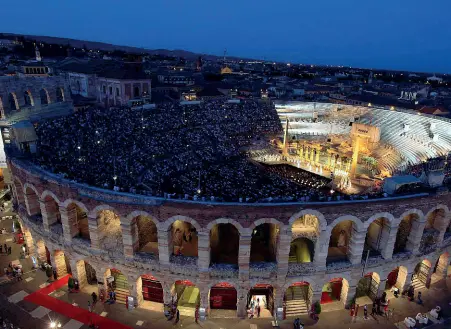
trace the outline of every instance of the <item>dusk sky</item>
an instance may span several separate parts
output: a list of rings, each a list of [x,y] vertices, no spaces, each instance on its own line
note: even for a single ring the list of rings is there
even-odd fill
[[[360,66],[364,67],[451,73],[451,0],[313,0],[294,1],[218,0],[136,0],[132,1],[106,0],[80,0],[8,1],[4,0],[1,7],[0,32],[7,32],[64,37],[148,48],[182,49],[202,53],[221,55],[226,47],[229,55],[299,63]]]

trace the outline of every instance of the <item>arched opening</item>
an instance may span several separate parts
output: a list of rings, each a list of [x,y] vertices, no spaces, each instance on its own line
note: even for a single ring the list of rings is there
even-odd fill
[[[68,274],[71,274],[71,271],[70,262],[67,256],[64,252],[65,251],[57,250],[54,253],[54,262],[56,263],[52,264],[52,265],[56,271],[58,279],[63,277]]]
[[[370,304],[374,301],[377,296],[377,294],[380,282],[380,276],[376,272],[372,272],[367,274],[359,280],[356,290],[356,303],[360,305]]]
[[[415,290],[420,289],[422,289],[428,287],[430,282],[429,281],[430,279],[429,274],[431,270],[431,262],[426,259],[416,265],[412,279],[411,284],[414,288]]]
[[[339,223],[332,229],[330,238],[327,258],[325,263],[330,264],[340,262],[344,262],[349,261],[350,247],[349,249],[355,224],[350,220],[346,220]]]
[[[51,264],[50,255],[50,253],[45,244],[43,240],[40,240],[36,242],[36,251],[38,259],[38,263],[46,263]]]
[[[164,311],[164,295],[163,288],[160,282],[153,276],[148,274],[140,276],[137,280],[136,287],[138,294],[138,305],[142,305],[143,309],[151,309],[155,311]]]
[[[251,243],[250,258],[250,263],[272,262],[276,262],[277,249],[277,245],[279,233],[279,226],[271,223],[264,223],[256,226],[252,233]]]
[[[158,255],[158,232],[157,227],[152,219],[146,216],[141,215],[134,218],[132,222],[132,226],[133,246],[134,252],[138,253],[147,254]]]
[[[173,253],[171,261],[177,261],[174,257],[183,256],[185,257],[184,259],[188,260],[187,256],[191,258],[193,263],[197,262],[198,252],[198,237],[196,229],[191,223],[179,220],[176,220],[170,227],[170,239],[172,246],[172,251]]]
[[[229,223],[220,223],[213,226],[210,231],[210,240],[211,264],[229,264],[234,266],[238,266],[238,261],[239,243],[240,235],[238,229],[233,225]]]
[[[27,106],[34,106],[34,101],[30,91],[25,91],[24,94],[24,105]]]
[[[294,240],[290,243],[289,262],[292,263],[308,263],[313,262],[314,254],[314,243],[310,239],[304,238],[298,238]]]
[[[114,291],[116,298],[116,302],[122,304],[126,304],[126,299],[129,294],[129,286],[128,282],[127,277],[118,270],[113,268],[106,270],[104,276],[104,280],[107,284],[107,288],[106,295],[108,300],[110,293]]]
[[[315,215],[306,214],[299,218],[294,221],[291,228],[292,232],[292,239],[290,247],[289,262],[292,263],[304,263],[313,262],[314,257],[315,243],[318,241],[320,232],[320,224],[318,219]]]
[[[59,87],[57,87],[56,92],[56,102],[64,102],[65,100],[64,96],[64,92],[63,88]]]
[[[387,244],[388,239],[390,231],[389,223],[387,219],[383,218],[378,218],[371,223],[368,228],[365,240],[364,251],[362,257],[366,257],[369,251],[369,257],[381,257],[383,251]]]
[[[19,104],[16,96],[15,93],[9,93],[8,97],[8,101],[9,105],[11,111],[15,111],[19,110]]]
[[[400,254],[414,251],[413,250],[414,245],[408,241],[412,232],[412,228],[413,222],[419,220],[419,215],[412,213],[404,216],[399,225],[395,242],[393,255]]]
[[[248,297],[247,309],[253,312],[257,316],[257,307],[260,306],[260,317],[267,318],[272,317],[272,314],[274,314],[274,289],[271,285],[267,284],[257,284],[251,288],[249,292]]]
[[[349,284],[347,280],[343,278],[334,278],[328,282],[322,287],[321,304],[329,304],[322,309],[325,310],[326,308],[333,309],[337,306],[340,308],[346,304],[348,298]]]
[[[211,287],[209,295],[210,307],[210,312],[209,317],[217,317],[235,317],[237,308],[237,292],[234,286],[226,282],[221,282]]]
[[[427,220],[422,236],[419,251],[425,253],[431,252],[435,250],[439,235],[439,226],[441,222],[446,216],[444,209],[437,209],[431,212],[427,218]]]
[[[389,299],[394,297],[394,292],[397,288],[399,295],[403,292],[405,285],[407,281],[408,270],[406,267],[402,266],[398,266],[398,267],[394,269],[388,274],[385,286],[385,291]]]
[[[91,266],[91,264],[86,261],[79,261],[84,263],[80,263],[84,266],[86,280],[87,284],[97,286],[98,282],[96,270]]]
[[[291,316],[295,316],[308,313],[312,299],[312,288],[308,282],[296,282],[289,286],[285,292],[284,297],[284,312],[287,317]]]
[[[45,89],[41,89],[40,92],[40,97],[41,105],[46,105],[50,103],[50,98],[47,90]]]
[[[448,267],[449,261],[449,254],[450,253],[446,252],[441,255],[440,256],[435,265],[434,270],[434,274],[433,274],[431,279],[432,283],[434,283],[443,279],[446,278],[447,274]]]
[[[199,306],[200,302],[200,292],[194,283],[188,280],[177,280],[173,285],[171,291],[174,300],[179,310],[181,315],[190,316],[194,316],[195,309]]]
[[[76,262],[76,269],[75,269],[79,283],[80,288],[85,292],[90,293],[92,293],[92,290],[94,287],[97,288],[98,283],[95,269],[87,262],[83,260],[80,260]],[[90,286],[95,286],[93,287],[88,287]]]
[[[32,219],[36,221],[42,223],[41,209],[40,207],[38,194],[29,186],[28,185],[25,189],[25,200],[27,208],[28,215],[34,218]]]
[[[46,195],[43,201],[44,202],[45,210],[47,214],[47,220],[50,230],[54,233],[61,236],[63,235],[63,230],[60,211],[59,210],[59,205],[57,201],[51,196],[50,195]]]
[[[85,243],[90,244],[90,239],[89,222],[87,214],[84,210],[75,203],[71,203],[66,207],[67,213],[69,226],[71,230],[71,237],[77,239],[77,240]]]
[[[140,88],[137,86],[135,86],[134,89],[134,96],[135,98],[140,97]]]
[[[99,212],[97,221],[98,229],[98,234],[99,244],[100,248],[108,252],[109,256],[119,256],[123,254],[123,242],[121,226],[120,217],[111,210],[103,210]]]

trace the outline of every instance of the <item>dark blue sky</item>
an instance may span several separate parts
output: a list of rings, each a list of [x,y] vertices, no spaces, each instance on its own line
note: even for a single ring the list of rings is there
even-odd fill
[[[74,38],[150,48],[184,49],[203,53],[222,54],[225,47],[230,55],[303,63],[341,65],[435,72],[451,72],[451,0],[301,0],[295,1],[239,0],[130,0],[62,0],[20,1],[4,0],[1,7],[0,31]]]

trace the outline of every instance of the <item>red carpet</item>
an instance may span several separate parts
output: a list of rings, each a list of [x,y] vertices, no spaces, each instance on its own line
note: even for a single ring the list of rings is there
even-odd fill
[[[49,296],[47,295],[55,290],[67,285],[69,275],[68,275],[54,282],[48,286],[29,295],[24,298],[25,300],[44,307],[87,325],[93,322],[102,329],[106,328],[123,329],[132,329],[132,327],[127,326],[99,315],[95,313],[91,313],[87,310],[77,307],[65,302]]]
[[[329,293],[327,292],[322,292],[321,300],[321,304],[324,304],[333,302],[332,298],[331,298]]]

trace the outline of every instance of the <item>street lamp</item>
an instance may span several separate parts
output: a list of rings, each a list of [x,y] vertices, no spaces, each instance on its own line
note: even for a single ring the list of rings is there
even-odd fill
[[[50,328],[60,328],[62,327],[61,323],[57,322],[51,322],[50,324]]]

